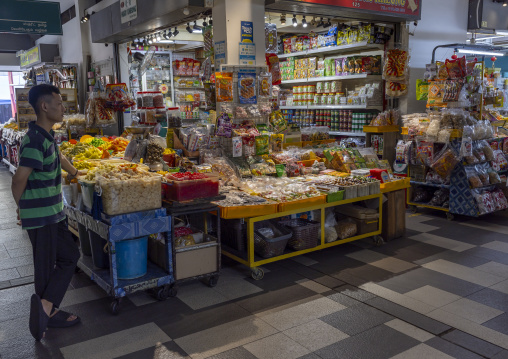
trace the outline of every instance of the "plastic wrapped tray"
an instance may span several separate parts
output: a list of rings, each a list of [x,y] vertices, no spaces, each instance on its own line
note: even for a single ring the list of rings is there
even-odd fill
[[[123,180],[112,180],[101,177],[98,178],[97,182],[101,190],[102,201],[103,205],[103,212],[108,215],[115,215],[148,210],[157,209],[162,206],[161,191],[161,175],[150,174],[152,175],[137,179]]]

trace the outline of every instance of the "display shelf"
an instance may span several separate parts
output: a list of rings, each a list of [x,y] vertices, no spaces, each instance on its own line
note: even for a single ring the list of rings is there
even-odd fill
[[[410,181],[410,183],[414,185],[425,186],[429,187],[444,188],[449,189],[451,185],[437,184],[422,182],[414,181]]]
[[[321,54],[337,52],[345,51],[350,50],[356,50],[360,51],[365,50],[382,50],[384,46],[377,44],[370,44],[365,41],[363,42],[355,43],[346,45],[330,46],[314,49],[297,52],[286,54],[282,54],[278,55],[279,59],[284,59],[290,57],[295,57],[311,55],[316,54]]]
[[[400,130],[399,126],[363,126],[363,131],[367,133],[382,133],[397,132],[397,134]]]
[[[282,85],[287,84],[307,83],[311,83],[323,81],[344,80],[364,79],[377,80],[382,80],[382,76],[378,75],[358,74],[356,75],[329,76],[325,77],[310,78],[287,80],[281,82]]]
[[[355,105],[306,105],[302,106],[290,105],[283,105],[285,106],[280,106],[280,109],[292,109],[315,110],[319,109],[342,110],[346,109],[350,110],[354,110],[356,109],[360,110],[362,109],[381,110],[382,106]]]
[[[380,185],[380,189],[381,193],[385,193],[409,188],[410,186],[410,178],[404,178],[402,179],[396,180],[391,182],[381,183]]]
[[[299,109],[304,110],[308,109],[308,106],[281,106],[279,107],[281,110],[288,109]]]
[[[427,203],[413,202],[409,202],[408,200],[407,204],[411,206],[427,208],[432,209],[448,212],[450,211],[449,208],[447,208],[436,206],[428,205]]]
[[[348,136],[361,137],[365,137],[366,135],[365,133],[361,132],[348,132],[334,131],[330,131],[329,134],[335,136]]]

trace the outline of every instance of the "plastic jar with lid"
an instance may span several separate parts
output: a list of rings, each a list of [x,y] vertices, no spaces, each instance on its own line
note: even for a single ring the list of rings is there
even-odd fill
[[[136,98],[137,108],[139,108],[143,107],[143,96],[144,92],[140,91],[138,93],[137,91]]]
[[[156,107],[156,122],[159,123],[163,123],[165,124],[167,120],[167,115],[166,108],[164,107]]]
[[[162,93],[160,92],[153,92],[153,106],[156,107],[165,107],[164,102],[164,97]]]
[[[139,124],[145,124],[146,122],[146,109],[143,107],[139,107],[138,110],[138,112],[140,120]]]
[[[153,102],[153,92],[143,92],[143,93],[142,97],[143,107],[154,107]]]
[[[145,109],[146,119],[145,123],[148,124],[155,124],[157,123],[156,118],[156,111],[155,107],[148,107]]]
[[[174,128],[181,127],[182,123],[181,122],[181,113],[179,108],[178,107],[174,107],[172,108],[168,108],[167,111],[167,124],[168,128]]]

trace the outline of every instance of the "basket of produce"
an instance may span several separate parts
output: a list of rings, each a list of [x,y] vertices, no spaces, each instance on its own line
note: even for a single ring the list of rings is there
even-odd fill
[[[292,231],[292,236],[288,243],[288,247],[296,251],[313,248],[320,244],[319,231],[321,225],[320,222],[308,220],[301,218],[297,218],[295,219],[286,220],[278,222],[281,225],[287,228]]]
[[[291,231],[285,227],[277,224],[276,222],[270,221],[265,221],[256,223],[254,233],[254,242],[255,252],[260,256],[264,258],[269,258],[281,255],[283,254],[287,244],[292,235]]]

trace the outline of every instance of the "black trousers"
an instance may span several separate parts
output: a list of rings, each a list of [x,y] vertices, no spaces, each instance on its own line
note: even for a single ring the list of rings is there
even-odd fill
[[[79,249],[73,238],[72,234],[68,229],[66,219],[54,224],[50,224],[40,228],[32,229],[27,230],[30,239],[33,247],[34,269],[34,278],[35,292],[41,298],[53,303],[54,306],[58,307],[62,301],[75,271],[76,265],[80,255]]]

